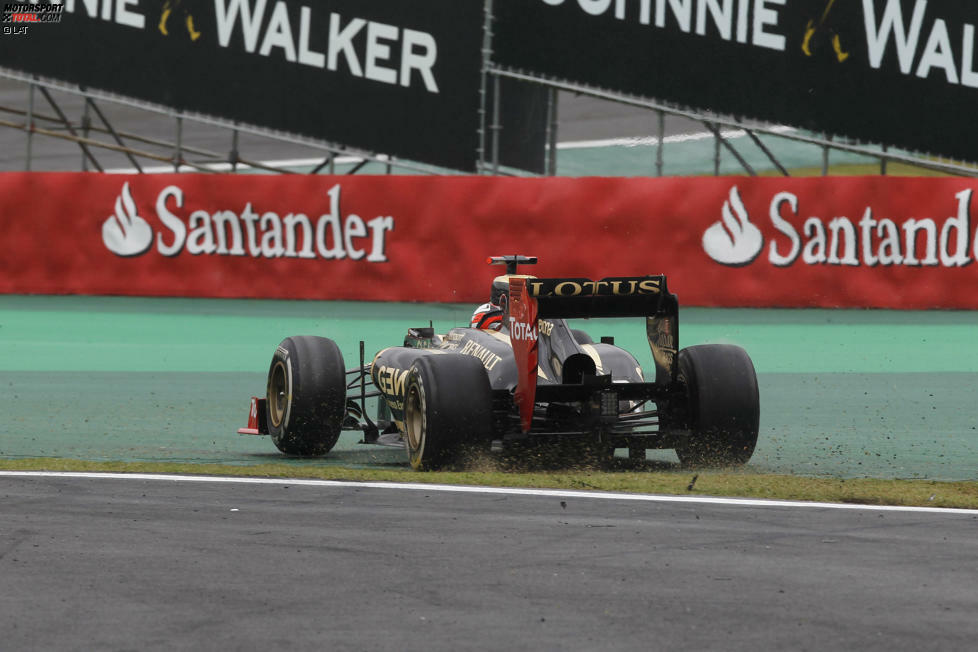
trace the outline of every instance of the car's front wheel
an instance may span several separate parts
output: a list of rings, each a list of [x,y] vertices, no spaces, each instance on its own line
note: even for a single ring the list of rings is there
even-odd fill
[[[295,336],[284,339],[277,348],[270,365],[267,383],[267,428],[275,446],[283,453],[300,456],[320,456],[331,450],[338,440],[345,415],[346,389],[344,360],[336,344],[330,339],[312,336]]]

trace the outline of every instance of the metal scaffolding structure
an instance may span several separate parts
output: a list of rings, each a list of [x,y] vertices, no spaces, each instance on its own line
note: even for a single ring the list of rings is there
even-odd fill
[[[337,165],[343,165],[345,174],[354,174],[370,163],[380,164],[387,173],[399,170],[411,173],[451,173],[427,164],[397,159],[390,156],[288,133],[177,110],[49,79],[44,79],[1,68],[0,77],[23,85],[24,106],[0,105],[0,126],[24,132],[26,144],[22,169],[29,171],[34,168],[35,139],[39,136],[76,144],[81,154],[80,170],[106,170],[96,153],[112,152],[124,156],[135,173],[164,171],[159,168],[150,170],[143,164],[147,161],[161,163],[171,172],[231,172],[254,171],[287,174],[296,173],[292,166],[273,166],[240,154],[242,136],[265,140],[302,150],[310,155],[303,163],[315,173],[337,174]],[[142,114],[147,123],[153,122],[158,132],[160,123],[169,122],[169,137],[165,138],[119,128],[105,107]],[[223,152],[188,144],[184,136],[189,124],[208,130],[212,141],[221,133],[226,140],[228,148]],[[81,114],[73,119],[65,106],[67,100],[80,107]]]
[[[35,170],[35,140],[41,136],[77,145],[80,155],[79,170],[105,171],[104,155],[109,152],[124,157],[131,172],[255,172],[293,174],[299,169],[306,174],[406,173],[411,174],[459,174],[451,170],[298,135],[177,110],[0,68],[0,77],[23,85],[22,106],[0,105],[0,126],[26,134],[22,170]],[[712,172],[719,176],[724,151],[736,161],[743,174],[754,176],[759,173],[728,135],[734,130],[763,152],[771,170],[788,177],[791,173],[773,148],[761,139],[779,139],[818,148],[822,155],[810,165],[829,175],[833,153],[853,154],[877,161],[879,174],[887,175],[895,163],[928,172],[969,177],[978,176],[978,169],[974,165],[890,149],[886,146],[852,143],[824,135],[802,133],[775,125],[756,123],[679,108],[659,102],[557,80],[550,80],[494,67],[491,63],[491,34],[486,31],[481,97],[478,172],[482,174],[527,175],[500,164],[500,132],[506,127],[501,122],[500,107],[503,78],[545,86],[548,92],[544,163],[545,176],[556,176],[559,162],[560,100],[570,94],[648,111],[656,132],[642,137],[645,144],[654,146],[654,158],[649,161],[648,176],[664,176],[667,161],[666,120],[675,117],[698,123],[713,137]],[[294,158],[275,166],[241,153],[245,136],[252,144],[263,139],[308,154],[303,158]],[[139,112],[160,131],[160,124],[168,124],[168,138],[138,129],[121,129],[111,116],[120,111]],[[211,144],[224,139],[227,148],[203,147],[187,142],[187,131],[189,126],[206,131]],[[159,164],[148,168],[147,162]]]

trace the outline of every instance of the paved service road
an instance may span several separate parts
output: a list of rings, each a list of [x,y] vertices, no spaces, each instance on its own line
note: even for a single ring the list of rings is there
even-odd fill
[[[0,623],[6,649],[290,649],[453,650],[798,649],[927,650],[971,648],[978,633],[976,514],[687,504],[358,487],[97,478],[23,477],[0,475]]]

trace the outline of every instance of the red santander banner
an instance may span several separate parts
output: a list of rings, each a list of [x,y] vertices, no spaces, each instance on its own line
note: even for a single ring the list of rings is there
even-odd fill
[[[492,277],[503,270],[485,266],[486,256],[518,253],[538,256],[541,264],[525,271],[548,277],[591,277],[664,274],[684,305],[777,307],[978,308],[978,223],[973,219],[976,181],[950,178],[850,177],[806,178],[518,178],[417,176],[103,175],[87,173],[1,173],[0,178],[0,293],[475,302],[487,301]]]

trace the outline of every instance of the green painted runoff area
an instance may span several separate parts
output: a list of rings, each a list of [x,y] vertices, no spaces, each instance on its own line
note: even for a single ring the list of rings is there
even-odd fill
[[[439,332],[468,323],[473,305],[98,297],[0,296],[0,383],[7,396],[0,414],[0,459],[51,457],[88,460],[157,461],[248,464],[282,461],[298,465],[404,466],[404,451],[357,444],[358,433],[346,433],[329,457],[313,460],[285,459],[267,438],[235,434],[246,423],[249,396],[263,394],[268,363],[276,344],[288,335],[315,334],[336,339],[350,367],[357,365],[359,340],[365,340],[368,359],[379,349],[400,343],[407,328],[432,323]],[[757,310],[682,308],[680,331],[681,346],[722,341],[743,346],[754,360],[760,381],[762,413],[759,445],[748,469],[762,473],[790,473],[814,476],[972,480],[978,478],[978,345],[978,311]],[[594,336],[611,335],[647,368],[651,362],[641,320],[579,320],[574,323]],[[675,463],[673,451],[655,451],[649,457]]]

